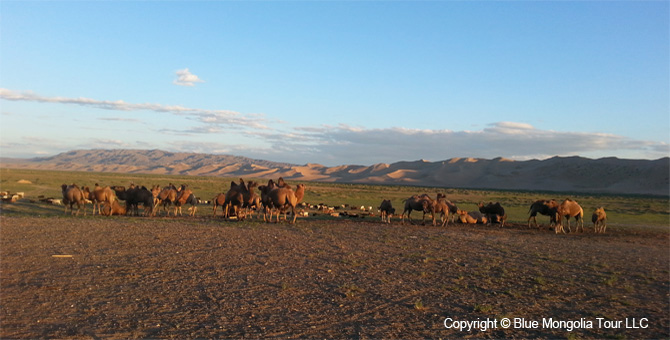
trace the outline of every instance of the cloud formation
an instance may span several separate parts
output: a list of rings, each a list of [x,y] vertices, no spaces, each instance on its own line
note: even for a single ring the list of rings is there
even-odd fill
[[[151,111],[161,113],[168,113],[186,117],[202,123],[222,126],[237,127],[235,128],[244,127],[258,129],[266,129],[265,122],[265,118],[256,114],[252,115],[245,115],[238,112],[227,110],[210,110],[184,107],[177,105],[168,105],[149,103],[129,103],[122,100],[113,101],[99,100],[81,97],[77,98],[55,97],[48,97],[39,95],[32,92],[21,92],[13,91],[8,89],[0,88],[0,99],[15,101],[22,101],[46,103],[71,104],[107,110],[120,111]]]
[[[205,82],[198,77],[198,76],[191,73],[188,68],[184,68],[186,69],[178,70],[176,71],[177,79],[173,80],[173,84],[181,86],[195,86],[195,83],[203,83]]]
[[[623,152],[635,153],[640,158],[659,158],[669,156],[670,147],[667,143],[635,140],[611,134],[596,133],[562,132],[538,129],[526,123],[508,122],[496,122],[479,131],[425,130],[401,128],[375,129],[364,129],[343,125],[335,126],[324,126],[319,129],[311,127],[297,130],[300,138],[285,138],[281,135],[266,136],[277,147],[301,155],[307,161],[314,161],[318,159],[327,164],[342,164],[344,159],[347,164],[361,164],[388,163],[403,160],[425,159],[435,161],[458,157],[494,158],[503,157],[521,160],[534,159],[542,159],[558,155],[562,156],[594,154],[616,155]]]
[[[158,129],[141,136],[141,140],[125,143],[118,141],[112,132],[93,139],[72,141],[71,145],[59,140],[48,142],[32,140],[26,136],[17,140],[2,140],[0,144],[6,156],[10,150],[31,150],[35,153],[50,149],[55,153],[92,145],[109,148],[130,146],[152,148],[166,148],[158,137],[169,135],[170,151],[224,153],[282,162],[301,164],[312,162],[328,165],[390,163],[398,161],[422,159],[437,161],[458,157],[492,158],[501,157],[523,160],[575,155],[590,157],[614,156],[628,158],[641,158],[654,159],[669,156],[670,145],[665,142],[637,140],[613,134],[590,132],[565,132],[539,129],[527,123],[502,121],[494,122],[479,130],[461,131],[399,128],[372,129],[350,126],[345,124],[296,127],[292,128],[285,124],[271,124],[274,120],[261,115],[245,114],[227,110],[209,110],[179,106],[147,103],[142,104],[81,98],[47,97],[28,92],[18,92],[0,88],[0,99],[85,106],[104,110],[125,111],[149,111],[172,114],[185,117],[195,122],[195,126],[185,126],[174,129]],[[136,123],[142,122],[136,114],[132,119],[125,117],[98,119]]]

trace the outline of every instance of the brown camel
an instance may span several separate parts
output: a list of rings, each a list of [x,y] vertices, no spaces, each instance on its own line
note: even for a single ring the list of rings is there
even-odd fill
[[[116,196],[114,191],[110,186],[102,187],[99,186],[97,182],[95,185],[94,190],[90,192],[89,199],[93,204],[93,215],[95,215],[97,205],[98,214],[101,214],[101,206],[106,202],[110,203],[110,204],[116,200]]]
[[[263,207],[263,212],[264,222],[268,222],[267,216],[267,212],[270,211],[270,220],[272,217],[272,208],[273,210],[272,201],[269,194],[278,187],[277,186],[274,181],[270,178],[267,185],[263,185],[258,187],[258,188],[261,193],[260,200]]]
[[[578,223],[576,231],[580,231],[579,230],[580,225],[583,233],[584,229],[583,224],[583,210],[579,204],[575,201],[570,199],[565,199],[560,205],[558,209],[558,216],[559,220],[556,228],[554,229],[557,234],[559,231],[565,233],[563,226],[563,217],[567,218],[568,226],[569,231],[571,232],[570,219],[573,216]]]
[[[223,211],[222,210],[224,217],[225,215],[225,207],[226,195],[223,193],[221,193],[212,199],[213,209],[213,214],[214,218],[216,216],[216,212],[218,207],[221,206]]]
[[[606,227],[607,216],[604,207],[600,207],[596,209],[592,215],[592,221],[594,225],[594,232],[597,233],[605,233]]]
[[[532,219],[534,225],[539,228],[536,218],[537,213],[550,217],[550,225],[554,225],[557,221],[558,210],[559,204],[553,199],[550,200],[537,200],[530,206],[529,210],[528,227],[531,228],[532,226],[531,221]]]
[[[423,213],[422,224],[425,225],[425,213],[431,213],[434,226],[435,222],[435,214],[433,200],[426,194],[420,195],[414,195],[404,201],[405,203],[404,210],[401,216],[402,223],[404,224],[404,218],[406,213],[407,218],[411,224],[414,224],[411,219],[410,215],[413,210],[422,211]]]
[[[295,209],[297,205],[301,202],[304,196],[305,186],[304,184],[298,184],[296,190],[294,191],[287,185],[273,189],[273,190],[267,193],[271,207],[277,209],[277,222],[279,222],[279,214],[284,211],[284,218],[286,221],[286,211],[289,207],[293,215],[293,219],[291,223],[295,223],[297,216]],[[269,219],[272,220],[272,212]],[[283,179],[279,179],[283,182]]]
[[[175,208],[175,216],[176,216],[178,212],[179,216],[182,216],[182,206],[186,204],[193,193],[192,192],[186,185],[182,185],[174,202]]]
[[[155,203],[154,209],[154,214],[158,213],[157,212],[156,206],[162,203],[163,208],[166,212],[167,217],[170,214],[168,206],[172,204],[176,199],[178,193],[176,187],[170,183],[169,185],[161,190],[157,197],[159,203]],[[175,209],[175,217],[176,215],[176,207]]]
[[[84,215],[86,215],[85,204],[86,202],[83,191],[75,184],[69,185],[64,184],[60,187],[62,188],[63,200],[65,207],[64,213],[67,214],[68,204],[72,213],[78,216],[78,214],[82,206],[84,206]],[[77,203],[78,210],[75,214],[73,210],[73,205]]]
[[[239,219],[246,217],[248,208],[254,205],[257,200],[258,195],[254,194],[254,190],[258,185],[258,183],[253,181],[246,184],[243,179],[240,179],[240,183],[238,184],[233,181],[229,190],[225,195],[224,212],[224,216],[228,218],[231,207],[234,215]]]

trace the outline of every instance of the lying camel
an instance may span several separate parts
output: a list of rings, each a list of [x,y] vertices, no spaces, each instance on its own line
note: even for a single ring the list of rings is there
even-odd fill
[[[500,228],[504,227],[507,218],[507,214],[506,214],[504,209],[499,202],[494,203],[490,202],[484,206],[484,202],[479,202],[478,206],[481,213],[485,214],[489,225],[493,223],[499,223]]]
[[[475,224],[479,223],[481,224],[485,224],[487,223],[487,219],[481,212],[477,211],[473,211],[469,212],[464,210],[458,210],[457,212],[460,222],[464,224]]]
[[[119,215],[126,215],[126,208],[122,206],[116,200],[109,203],[110,202],[105,202],[102,209],[101,214],[102,215],[106,216]]]

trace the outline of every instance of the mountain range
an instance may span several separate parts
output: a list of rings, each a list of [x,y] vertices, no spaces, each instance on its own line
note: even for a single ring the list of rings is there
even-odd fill
[[[555,157],[543,160],[516,161],[502,158],[488,159],[466,158],[456,158],[435,162],[423,161],[403,161],[390,164],[381,163],[369,166],[345,165],[330,167],[318,164],[308,164],[300,165],[259,160],[237,156],[194,153],[177,153],[158,150],[109,150],[96,149],[68,151],[54,156],[25,159],[0,158],[0,167],[54,170],[181,175],[255,178],[265,179],[282,177],[295,181],[313,181],[347,183],[393,184],[456,188],[520,190],[670,196],[670,158],[666,157],[656,160],[635,160],[612,158],[591,159],[580,157]]]

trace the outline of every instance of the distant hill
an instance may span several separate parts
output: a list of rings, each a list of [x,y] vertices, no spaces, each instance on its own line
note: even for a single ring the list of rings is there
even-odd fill
[[[57,170],[132,173],[258,178],[268,179],[282,177],[292,180],[355,183],[415,185],[460,188],[554,191],[655,195],[670,196],[670,157],[654,160],[632,160],[613,158],[591,159],[579,157],[556,157],[544,160],[516,161],[501,158],[491,159],[455,158],[438,162],[419,161],[375,164],[371,166],[345,165],[330,167],[317,164],[299,165],[258,160],[237,156],[190,153],[175,153],[158,150],[75,150],[49,157],[26,159],[0,159],[0,167]]]

